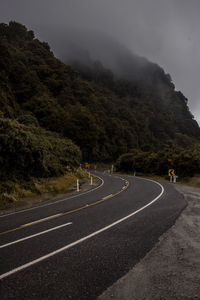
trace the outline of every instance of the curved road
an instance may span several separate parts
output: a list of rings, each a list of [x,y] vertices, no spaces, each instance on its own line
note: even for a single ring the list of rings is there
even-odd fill
[[[161,234],[171,227],[182,210],[186,206],[186,202],[178,192],[173,188],[173,184],[162,183],[140,178],[128,176],[117,176],[95,171],[94,173],[101,178],[101,186],[92,191],[58,201],[54,203],[0,217],[0,242],[1,260],[0,269],[1,299],[94,299],[117,280],[125,274],[154,246]]]

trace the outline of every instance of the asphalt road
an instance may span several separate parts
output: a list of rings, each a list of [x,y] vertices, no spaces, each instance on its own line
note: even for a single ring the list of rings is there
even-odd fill
[[[118,176],[106,174],[96,171],[96,173],[102,180],[101,186],[94,190],[84,194],[64,199],[55,203],[0,217],[0,250],[1,254],[0,271],[0,299],[94,299],[117,280],[128,272],[154,245],[158,240],[159,236],[174,224],[175,220],[187,203],[182,196],[174,189],[173,184],[161,183],[140,178],[127,176]]]

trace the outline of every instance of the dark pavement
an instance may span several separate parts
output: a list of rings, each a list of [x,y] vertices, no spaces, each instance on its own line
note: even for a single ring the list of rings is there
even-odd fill
[[[8,233],[0,235],[0,241],[1,245],[27,237],[63,224],[73,223],[0,249],[1,253],[1,267],[0,271],[1,285],[0,299],[94,299],[117,280],[128,272],[154,245],[162,233],[174,224],[177,217],[186,205],[185,199],[173,188],[173,184],[161,183],[165,192],[161,195],[162,189],[160,185],[145,179],[128,176],[115,176],[96,171],[96,173],[105,182],[100,188],[88,193],[49,205],[6,216],[0,218],[0,233],[9,230],[15,230]],[[159,196],[161,196],[151,205],[125,220],[107,229],[105,227],[131,214],[135,211],[146,205]],[[19,271],[14,269],[47,255],[51,254],[46,258]],[[27,227],[19,229],[22,225],[49,217],[55,216],[38,224],[31,224]],[[53,252],[68,246],[70,247],[56,254]],[[13,274],[3,275],[12,270],[15,270]],[[111,194],[116,196],[106,198]]]

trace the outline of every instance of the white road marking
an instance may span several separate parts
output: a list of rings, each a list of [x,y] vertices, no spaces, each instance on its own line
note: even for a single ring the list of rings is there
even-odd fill
[[[42,221],[54,218],[55,217],[62,216],[63,214],[64,213],[60,213],[58,214],[49,216],[35,221],[21,225],[20,226],[20,227],[24,227],[35,224],[40,223]]]
[[[164,187],[159,183],[153,180],[145,179],[151,181],[155,183],[161,187],[161,192],[159,195],[146,205],[130,214],[125,217],[124,217],[105,227],[76,241],[63,247],[56,250],[41,257],[14,269],[5,273],[1,275],[0,274],[0,279],[6,278],[7,277],[15,273],[25,269],[35,264],[51,257],[68,249],[89,239],[113,227],[126,220],[135,215],[146,208],[151,205],[155,202],[163,195],[164,191]]]
[[[17,243],[24,241],[28,239],[30,239],[37,236],[53,231],[63,227],[68,226],[72,224],[72,222],[68,222],[68,223],[63,224],[52,228],[38,233],[28,236],[24,238],[22,238],[18,240],[16,240],[14,241],[0,246],[0,249],[4,248]]]
[[[102,199],[104,200],[112,196],[114,194],[109,194],[111,195],[106,196],[103,198]]]
[[[40,205],[33,207],[18,211],[3,215],[0,215],[0,218],[6,217],[11,215],[18,214],[28,211],[52,205],[56,205],[58,203],[72,199],[86,194],[94,191],[98,189],[104,185],[104,180],[98,176],[97,175],[93,175],[96,177],[101,180],[102,184],[97,187],[90,190],[86,192],[81,193],[77,195],[66,198],[61,199],[54,202],[49,203],[42,205]]]

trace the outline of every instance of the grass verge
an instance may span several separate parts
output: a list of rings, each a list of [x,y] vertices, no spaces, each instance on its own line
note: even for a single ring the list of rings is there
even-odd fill
[[[180,184],[197,187],[200,188],[200,174],[196,174],[195,176],[188,178],[183,177],[185,178],[178,177],[177,179],[177,183]],[[169,182],[169,178],[166,174],[166,176],[161,176],[153,174],[149,174],[137,173],[136,174],[133,172],[123,173],[125,172],[116,172],[118,173],[126,175],[134,176],[134,173],[137,177],[138,176],[154,180],[160,180],[164,181]]]
[[[14,182],[12,181],[8,181],[0,182],[0,210],[8,209],[14,207],[21,206],[26,204],[29,205],[46,200],[50,197],[54,197],[60,194],[65,194],[73,191],[73,188],[76,184],[77,179],[79,179],[81,184],[83,184],[88,176],[87,172],[83,169],[77,169],[73,171],[69,170],[63,175],[59,177],[45,178],[33,178],[29,181],[18,181]]]
[[[192,186],[200,188],[200,174],[198,174],[193,177],[189,178],[185,178],[182,183],[186,185]]]

